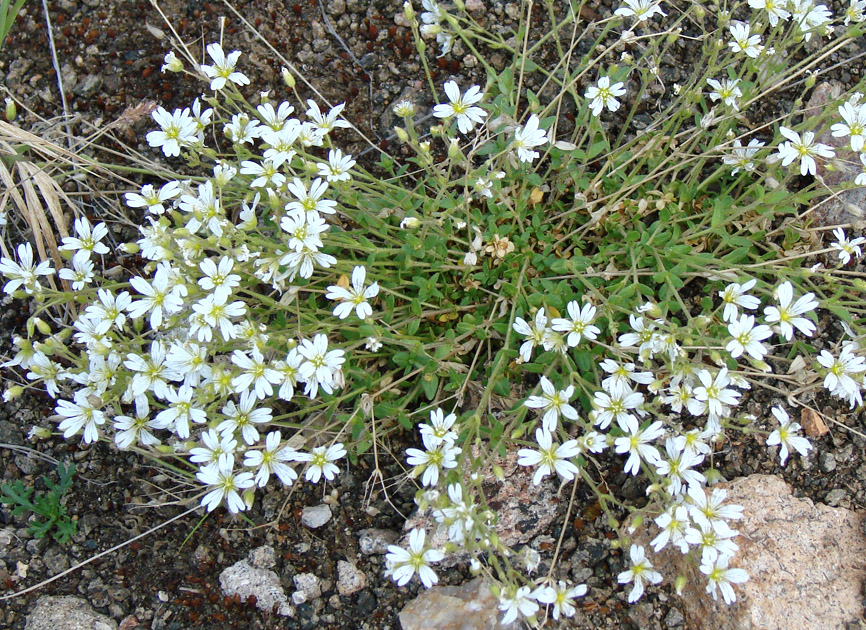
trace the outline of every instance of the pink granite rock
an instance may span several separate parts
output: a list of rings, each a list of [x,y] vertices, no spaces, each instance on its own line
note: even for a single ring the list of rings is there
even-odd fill
[[[682,574],[688,577],[689,585],[683,595],[684,614],[691,628],[698,630],[840,630],[863,616],[862,585],[866,576],[866,537],[863,533],[864,514],[841,508],[834,508],[793,497],[789,486],[781,478],[765,475],[754,475],[725,484],[728,494],[727,502],[744,506],[744,520],[733,524],[740,533],[736,540],[741,549],[731,564],[748,571],[750,581],[735,587],[737,602],[730,607],[704,593],[706,580],[696,567],[677,552],[652,557],[657,567],[665,560],[675,565],[659,568],[665,575]]]

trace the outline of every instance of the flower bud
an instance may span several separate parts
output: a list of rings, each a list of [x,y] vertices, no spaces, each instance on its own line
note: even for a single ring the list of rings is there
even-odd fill
[[[45,335],[50,335],[52,332],[50,326],[45,322],[39,318],[35,316],[34,321],[35,325],[39,332]]]
[[[449,159],[455,162],[462,162],[465,158],[460,148],[459,142],[456,138],[452,138],[449,143],[448,154]]]
[[[406,0],[403,4],[403,9],[404,15],[407,21],[411,23],[413,21],[415,16],[414,9],[410,0]]]
[[[805,82],[806,89],[811,89],[816,85],[817,74],[813,72],[809,72]]]
[[[503,469],[497,465],[493,465],[493,471],[494,477],[500,482],[504,481],[505,477]]]
[[[682,575],[678,575],[674,582],[674,586],[675,590],[678,595],[682,595],[685,586],[687,582],[686,577]]]
[[[401,229],[406,229],[413,230],[417,229],[420,225],[420,220],[416,217],[405,217],[400,224]]]
[[[5,114],[7,122],[13,122],[17,116],[17,107],[15,103],[11,98],[7,97],[5,100]]]
[[[394,126],[394,130],[399,140],[403,143],[409,143],[409,136],[406,130],[398,126]]]
[[[296,85],[294,77],[288,69],[282,66],[281,70],[282,78],[285,84],[292,90]]]
[[[19,397],[23,392],[23,387],[16,385],[10,387],[4,391],[3,396],[4,402],[9,402],[14,399]]]
[[[255,486],[246,489],[243,493],[242,498],[244,503],[247,509],[252,509],[255,498]]]
[[[28,433],[28,439],[33,441],[37,440],[50,438],[52,434],[50,430],[43,427],[39,427],[34,425]]]
[[[134,242],[130,242],[128,243],[124,243],[120,245],[120,249],[124,252],[128,254],[136,254],[140,251],[140,247]]]
[[[175,55],[174,51],[169,51],[164,58],[164,64],[161,68],[161,72],[163,73],[167,71],[175,73],[183,71],[183,62]]]

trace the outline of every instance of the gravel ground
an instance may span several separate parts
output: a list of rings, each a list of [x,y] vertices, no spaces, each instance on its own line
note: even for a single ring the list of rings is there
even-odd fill
[[[127,628],[274,628],[397,629],[397,612],[419,592],[416,582],[400,590],[383,576],[383,557],[359,552],[359,531],[372,527],[400,531],[415,492],[395,461],[381,461],[391,500],[367,490],[374,462],[363,458],[358,466],[340,476],[324,496],[321,487],[301,485],[288,496],[274,491],[247,514],[254,524],[276,523],[255,528],[220,511],[201,522],[201,514],[190,515],[43,588],[0,605],[0,627],[21,629],[38,596],[77,594]],[[25,437],[31,425],[51,426],[52,400],[29,393],[0,409],[0,477],[42,487],[41,476],[54,468],[48,458],[75,462],[80,472],[66,506],[79,523],[78,533],[67,546],[28,537],[25,523],[0,507],[0,528],[11,528],[15,535],[0,539],[0,585],[7,593],[23,589],[183,513],[190,488],[143,459],[101,444],[89,447],[55,438],[33,443]],[[234,5],[331,103],[347,102],[346,116],[386,150],[398,148],[386,141],[390,126],[389,105],[403,95],[425,92],[409,29],[394,23],[402,3],[394,0],[331,0],[322,7],[317,0],[248,0]],[[77,129],[105,125],[145,99],[155,99],[168,108],[187,106],[199,92],[195,83],[159,73],[167,43],[144,24],[167,30],[150,3],[122,0],[62,0],[52,3],[51,20],[70,113],[78,117]],[[629,607],[614,577],[624,567],[620,552],[606,543],[613,536],[592,497],[578,490],[578,505],[567,527],[565,553],[559,569],[572,579],[588,583],[590,590],[573,628],[681,628],[684,622],[669,587],[652,588],[639,606]],[[861,435],[834,424],[806,459],[795,458],[782,470],[776,453],[747,436],[727,444],[720,454],[723,474],[729,479],[757,472],[778,474],[795,487],[795,496],[862,509],[866,502],[866,463]],[[60,113],[60,99],[49,50],[44,16],[36,3],[29,3],[30,12],[20,17],[0,56],[0,80],[38,116],[53,117]],[[258,611],[254,602],[223,597],[218,574],[265,543],[276,549],[276,570],[290,595],[294,576],[312,572],[322,580],[322,595],[297,607],[294,619]],[[273,89],[277,99],[286,95],[278,61],[231,16],[225,26],[226,49],[243,49],[242,65],[255,90]],[[221,2],[167,0],[160,4],[181,35],[196,50],[219,38],[219,15],[232,16]],[[433,66],[436,85],[455,75],[462,85],[484,81],[478,62],[459,48]],[[9,354],[11,333],[23,330],[28,304],[6,299],[0,310],[0,354]],[[520,4],[489,1],[479,19],[491,28],[514,28]],[[365,574],[367,586],[353,595],[339,596],[336,587],[338,562],[349,559]],[[866,432],[866,413],[852,414],[821,394],[812,403],[859,432]],[[663,60],[662,75],[667,85],[682,79],[690,70],[689,47],[685,42],[677,57]],[[331,503],[332,519],[314,531],[300,524],[303,508],[324,502]],[[627,497],[642,492],[619,471],[622,462],[612,460],[608,483]],[[788,110],[797,94],[777,94],[759,114],[766,119]],[[746,410],[763,419],[776,398],[758,392],[749,399]],[[145,119],[120,139],[147,152],[143,137],[150,125]],[[828,75],[849,85],[861,75],[864,65],[860,62]],[[545,556],[563,524],[560,517],[554,529],[531,543]],[[838,324],[823,320],[817,346],[839,337]],[[461,568],[439,572],[443,584],[460,584],[469,578]],[[610,15],[610,3],[594,3],[586,18]],[[557,55],[551,46],[535,61],[553,65]],[[861,51],[847,49],[826,63],[832,65]],[[406,444],[391,443],[392,452],[401,452],[415,436],[405,435]],[[492,54],[493,65],[504,68],[506,58]]]

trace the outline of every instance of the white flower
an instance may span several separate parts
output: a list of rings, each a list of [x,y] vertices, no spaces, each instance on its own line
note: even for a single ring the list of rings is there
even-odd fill
[[[532,350],[538,345],[542,345],[548,335],[548,322],[544,308],[540,308],[536,313],[533,324],[530,324],[520,317],[516,317],[513,326],[514,331],[528,338],[520,346],[520,356],[524,362],[528,362],[531,358]]]
[[[164,63],[161,67],[161,74],[167,71],[172,72],[181,72],[183,69],[183,64],[173,51],[168,51],[164,57]]]
[[[357,316],[361,320],[366,319],[372,315],[372,309],[368,301],[378,295],[379,289],[378,283],[374,282],[368,287],[364,286],[366,271],[364,266],[355,266],[353,270],[351,288],[346,288],[336,285],[329,286],[326,295],[326,299],[343,301],[334,308],[333,314],[340,319],[346,319],[354,309]]]
[[[74,395],[74,401],[59,400],[54,412],[64,418],[57,427],[63,433],[63,437],[68,439],[83,429],[83,440],[86,444],[98,441],[98,426],[104,424],[106,419],[104,412],[99,409],[84,392],[80,391]]]
[[[858,258],[862,255],[860,245],[866,243],[866,238],[862,237],[858,237],[851,240],[847,239],[843,229],[841,227],[835,229],[833,233],[838,241],[831,243],[831,247],[838,250],[838,256],[843,264],[848,264],[853,256]]]
[[[204,259],[198,266],[205,275],[197,281],[200,287],[206,291],[212,292],[216,302],[224,303],[232,293],[233,288],[239,286],[241,278],[239,275],[231,273],[234,265],[234,260],[228,257],[223,256],[217,265],[211,258]]]
[[[234,513],[246,510],[246,505],[238,492],[254,486],[253,474],[248,472],[234,473],[234,457],[230,455],[224,459],[200,469],[195,476],[204,484],[215,488],[203,496],[200,504],[207,507],[208,512],[214,511],[225,499],[229,512]]]
[[[764,146],[764,143],[753,138],[749,142],[748,146],[743,147],[739,139],[735,139],[732,150],[732,155],[725,155],[723,158],[723,164],[731,165],[735,167],[732,171],[733,176],[741,169],[750,172],[754,170],[754,163],[752,159],[760,148]]]
[[[208,419],[205,411],[195,405],[192,399],[193,389],[187,385],[183,385],[176,390],[172,387],[167,387],[165,399],[170,405],[155,417],[155,426],[161,429],[171,429],[180,439],[187,439],[190,435],[190,422],[202,424],[206,423]]]
[[[283,101],[276,108],[269,102],[258,105],[256,108],[260,115],[263,123],[272,130],[276,132],[280,131],[285,125],[288,118],[294,110],[294,107],[287,102]]]
[[[735,53],[742,52],[750,58],[757,58],[763,48],[760,44],[760,35],[756,34],[750,34],[750,24],[742,22],[734,22],[728,27],[733,40],[728,44]]]
[[[779,19],[786,20],[790,17],[790,13],[784,9],[787,0],[748,0],[749,6],[754,9],[763,9],[767,12],[770,25],[774,28],[778,23]]]
[[[851,21],[856,23],[864,21],[864,11],[866,11],[866,0],[850,0],[850,4],[846,9],[844,23],[847,26]]]
[[[702,385],[693,389],[694,399],[699,404],[690,406],[689,411],[695,415],[701,415],[708,411],[710,415],[717,418],[726,417],[729,411],[729,407],[738,405],[741,393],[735,390],[726,388],[732,382],[728,375],[728,369],[725,367],[720,370],[714,378],[708,370],[704,369],[697,374]]]
[[[772,335],[771,327],[764,325],[755,326],[755,316],[743,314],[738,318],[727,325],[727,329],[732,338],[727,344],[726,349],[733,358],[739,358],[744,352],[756,360],[762,360],[768,349],[760,342]]]
[[[553,605],[552,618],[558,622],[561,614],[569,618],[574,616],[576,612],[574,604],[574,598],[584,596],[587,592],[587,585],[580,585],[573,587],[569,587],[565,582],[560,580],[556,586],[548,586],[540,590],[537,595],[537,600],[544,604]]]
[[[393,105],[392,110],[397,117],[408,118],[414,116],[415,112],[415,105],[409,100],[401,100]]]
[[[269,365],[258,348],[252,348],[250,356],[239,350],[235,350],[231,356],[231,362],[241,368],[242,373],[232,379],[232,385],[238,394],[254,391],[256,397],[262,400],[273,395],[273,384],[279,383],[282,379],[281,375]]]
[[[158,330],[163,322],[163,317],[179,312],[183,306],[183,300],[181,296],[185,293],[185,288],[181,285],[170,286],[168,268],[160,264],[155,273],[152,283],[148,283],[144,278],[134,277],[130,279],[130,285],[143,297],[130,303],[127,309],[129,314],[133,318],[138,318],[150,311],[150,325],[153,330]]]
[[[628,597],[628,603],[634,603],[644,594],[644,583],[647,582],[654,584],[658,584],[662,579],[661,574],[654,570],[652,564],[646,557],[645,550],[643,546],[632,544],[629,552],[631,563],[629,570],[622,572],[618,575],[618,582],[624,584],[633,582],[634,585]]]
[[[456,456],[462,452],[461,448],[457,447],[451,442],[447,440],[441,440],[431,433],[422,433],[422,438],[426,451],[413,448],[407,449],[407,464],[416,467],[414,474],[420,474],[423,470],[422,485],[428,487],[437,486],[441,470],[454,469],[457,465]]]
[[[167,394],[167,381],[181,380],[182,376],[178,374],[167,365],[165,361],[166,353],[164,344],[158,340],[154,340],[150,345],[150,352],[144,356],[128,353],[123,363],[125,367],[132,371],[136,372],[129,387],[132,397],[139,396],[152,389],[154,393],[158,398],[164,399]]]
[[[41,286],[38,281],[38,275],[51,275],[55,272],[49,261],[42,261],[38,265],[34,265],[32,246],[28,242],[18,245],[17,252],[20,264],[8,258],[3,257],[0,261],[0,271],[8,280],[4,287],[4,293],[11,294],[23,285],[25,292],[30,295],[41,290]]]
[[[351,179],[350,170],[357,162],[349,155],[343,155],[339,149],[329,149],[328,164],[320,163],[317,165],[318,173],[321,177],[325,177],[328,182],[347,181]]]
[[[609,393],[601,391],[595,393],[593,403],[596,412],[594,422],[602,431],[614,421],[621,424],[627,418],[637,419],[628,410],[637,409],[644,403],[644,397],[642,393],[632,391],[628,388],[617,387]]]
[[[710,97],[713,102],[721,99],[724,104],[732,107],[735,111],[739,111],[738,103],[738,99],[742,96],[742,92],[738,86],[739,79],[729,80],[731,79],[725,79],[721,82],[711,78],[706,81],[713,89],[714,91],[710,93]]]
[[[634,16],[638,22],[642,22],[648,20],[655,14],[667,16],[661,9],[659,0],[624,0],[625,6],[619,8],[615,11],[615,15],[626,16]]]
[[[171,114],[161,106],[151,114],[161,129],[149,132],[145,137],[150,147],[161,147],[164,154],[168,157],[180,155],[180,148],[197,141],[197,128],[195,120],[190,116],[188,107],[182,110],[176,109]]]
[[[315,398],[320,386],[327,394],[333,393],[336,375],[345,361],[344,351],[340,349],[328,351],[328,340],[325,334],[316,334],[313,340],[304,339],[297,350],[305,360],[299,367],[300,373],[306,383],[305,392],[311,399]]]
[[[327,481],[332,481],[339,472],[339,468],[334,462],[344,457],[347,453],[342,443],[335,443],[327,447],[323,446],[314,447],[311,453],[298,452],[294,456],[295,461],[304,462],[310,462],[306,471],[305,479],[313,483],[318,483],[323,475]]]
[[[814,142],[815,132],[808,131],[804,133],[802,140],[798,133],[781,125],[779,132],[789,140],[778,145],[778,154],[782,160],[782,165],[787,167],[796,160],[800,159],[800,173],[804,176],[808,173],[815,176],[817,167],[815,156],[826,158],[831,158],[835,156],[833,148],[827,145]]]
[[[683,482],[687,485],[705,485],[706,477],[701,473],[691,469],[703,462],[704,456],[691,449],[685,451],[680,445],[676,438],[668,437],[665,443],[667,458],[659,460],[656,464],[656,472],[666,477],[669,482],[668,491],[674,496],[679,495],[683,488]]]
[[[802,333],[807,336],[811,336],[816,329],[816,325],[810,320],[800,316],[813,310],[819,306],[813,293],[808,293],[800,297],[792,305],[793,293],[793,288],[790,282],[786,281],[777,288],[776,293],[778,305],[764,308],[764,312],[767,323],[777,323],[782,335],[789,342],[793,336],[793,328],[797,328]]]
[[[223,465],[234,453],[237,447],[237,440],[231,435],[220,435],[215,429],[209,429],[201,433],[200,438],[202,446],[190,449],[189,453],[191,462],[207,464],[216,463]]]
[[[839,357],[834,357],[828,350],[822,350],[817,359],[820,365],[827,369],[827,373],[823,382],[824,387],[832,394],[841,398],[848,400],[851,407],[862,403],[862,396],[860,390],[860,386],[853,377],[859,378],[866,369],[866,359],[854,354],[854,343],[847,343],[843,347]]]
[[[286,182],[286,176],[279,172],[279,166],[270,160],[266,159],[260,163],[255,161],[247,160],[242,161],[240,170],[241,174],[253,175],[256,177],[248,184],[252,188],[258,188],[271,187],[278,188]]]
[[[641,430],[637,420],[633,415],[627,415],[618,421],[619,428],[627,435],[614,439],[615,453],[622,454],[629,453],[629,457],[623,470],[627,474],[637,475],[640,470],[641,459],[652,465],[658,466],[661,462],[658,450],[649,443],[665,434],[662,421],[656,421]]]
[[[542,425],[546,431],[554,432],[560,415],[571,420],[575,420],[579,417],[577,411],[568,403],[574,393],[574,386],[570,385],[565,390],[557,391],[551,381],[542,375],[540,381],[543,394],[539,396],[531,396],[523,403],[526,407],[545,410],[542,420]]]
[[[595,306],[587,302],[581,307],[578,301],[568,301],[567,310],[570,319],[562,318],[555,318],[552,322],[552,330],[559,332],[567,333],[566,342],[569,347],[577,347],[582,337],[592,340],[596,339],[601,330],[592,324],[597,311]]]
[[[732,569],[728,568],[729,556],[719,555],[714,559],[705,558],[700,567],[700,571],[709,577],[706,592],[712,594],[713,598],[717,600],[716,587],[720,590],[725,603],[731,605],[737,600],[731,584],[740,584],[745,582],[750,578],[744,569]]]
[[[714,526],[710,526],[705,523],[700,523],[698,527],[690,527],[686,530],[685,537],[688,544],[700,548],[702,563],[713,562],[719,556],[734,556],[740,547],[731,539],[739,533],[721,522]]]
[[[553,445],[551,433],[540,427],[536,432],[536,440],[539,446],[539,450],[523,449],[518,450],[518,464],[522,466],[538,466],[533,478],[534,485],[539,485],[544,477],[555,472],[563,479],[569,481],[580,471],[568,458],[576,457],[580,452],[576,440],[569,440],[561,445]]]
[[[75,258],[82,256],[85,260],[90,258],[90,254],[98,254],[103,255],[109,252],[108,247],[100,241],[108,235],[108,229],[103,221],[92,227],[86,217],[79,217],[74,222],[74,227],[77,237],[66,237],[62,239],[62,244],[58,249],[75,252]]]
[[[419,431],[422,436],[429,435],[429,443],[434,444],[441,443],[447,441],[453,444],[457,439],[457,433],[452,429],[456,421],[456,416],[453,412],[445,416],[441,409],[437,408],[430,412],[430,424],[423,423],[419,424]]]
[[[309,192],[304,184],[299,178],[294,178],[292,182],[286,184],[288,189],[294,196],[297,200],[288,203],[285,207],[287,211],[299,210],[305,212],[314,211],[326,214],[334,214],[336,211],[336,201],[321,198],[328,188],[328,182],[318,177],[311,183]]]
[[[443,87],[450,103],[436,105],[433,110],[434,117],[443,118],[456,117],[457,125],[460,132],[467,135],[478,124],[482,124],[487,114],[483,109],[474,105],[483,99],[483,94],[478,86],[471,86],[462,96],[456,81],[447,81]]]
[[[255,425],[268,423],[272,422],[272,410],[267,407],[258,407],[258,399],[251,391],[244,391],[240,396],[239,404],[229,399],[222,409],[222,414],[227,418],[215,427],[224,437],[234,436],[239,429],[242,438],[246,444],[253,445],[260,439],[260,435]]]
[[[409,546],[408,550],[395,545],[389,545],[386,560],[387,565],[392,577],[398,586],[403,586],[409,582],[413,575],[417,573],[425,588],[430,588],[439,581],[430,564],[443,560],[444,555],[441,551],[430,549],[425,550],[426,531],[422,529],[414,528],[409,535]]]
[[[630,363],[621,364],[612,359],[605,359],[599,363],[599,367],[610,375],[602,381],[602,386],[605,391],[610,392],[623,388],[630,389],[632,381],[639,384],[650,385],[655,379],[653,372],[635,372],[636,367],[634,363]]]
[[[784,465],[789,453],[789,449],[797,451],[800,455],[805,457],[812,446],[805,437],[793,435],[801,429],[799,424],[791,421],[790,417],[783,408],[777,406],[770,409],[772,413],[781,425],[771,433],[767,439],[767,446],[780,445],[780,450],[779,452],[781,464]]]
[[[345,103],[339,104],[330,109],[327,115],[322,114],[318,106],[312,99],[307,99],[308,108],[306,114],[314,124],[314,128],[323,134],[329,132],[335,128],[351,128],[351,124],[343,119],[338,117],[345,107]]]
[[[539,152],[529,150],[534,147],[546,144],[548,140],[545,130],[539,128],[539,119],[537,115],[532,114],[523,127],[517,127],[514,133],[514,138],[512,144],[512,148],[516,150],[520,161],[530,163],[535,159],[539,157]]]
[[[629,314],[629,322],[633,332],[624,333],[618,337],[618,341],[619,345],[624,348],[632,347],[639,344],[638,349],[639,355],[643,361],[663,349],[661,334],[660,336],[655,330],[658,324],[663,322],[660,320],[648,320],[642,316],[637,317],[633,314]]]
[[[234,70],[241,53],[240,51],[233,51],[227,57],[219,43],[212,43],[206,46],[206,51],[213,61],[213,65],[200,64],[200,69],[211,79],[210,86],[210,90],[219,90],[223,89],[228,81],[240,86],[248,85],[250,81],[245,75]]]
[[[621,103],[615,98],[626,94],[623,82],[618,82],[611,85],[609,76],[600,77],[596,86],[590,86],[586,91],[584,95],[586,98],[591,100],[590,107],[594,116],[599,116],[605,106],[612,112],[618,111]]]
[[[529,618],[537,612],[539,608],[538,604],[533,600],[531,591],[528,586],[524,586],[517,589],[510,595],[503,593],[500,597],[499,610],[505,613],[501,625],[506,626],[516,620],[519,615],[525,618]]]
[[[176,197],[180,194],[180,184],[176,181],[171,181],[163,185],[158,192],[152,184],[147,184],[142,187],[140,194],[136,193],[125,193],[126,205],[133,208],[146,207],[151,214],[160,215],[165,212],[165,202]]]
[[[83,290],[85,286],[91,283],[94,277],[94,263],[79,252],[72,258],[72,269],[65,268],[60,270],[58,274],[60,278],[71,282],[72,291],[79,291]]]
[[[688,502],[687,506],[691,519],[703,527],[712,529],[723,535],[727,535],[733,531],[727,524],[726,520],[737,520],[742,519],[743,506],[731,504],[724,504],[727,493],[725,489],[715,488],[709,496],[705,489],[698,485],[690,485],[687,490]]]
[[[280,227],[290,235],[288,243],[289,248],[297,253],[307,250],[316,251],[324,245],[320,235],[329,229],[328,225],[315,209],[307,212],[300,208],[293,208],[287,216],[283,216],[280,222]]]
[[[149,418],[149,404],[146,396],[137,396],[135,400],[136,416],[132,417],[124,415],[114,416],[115,442],[118,448],[122,450],[128,449],[137,442],[146,447],[159,444],[160,440],[153,435],[149,430],[158,428],[155,422]]]
[[[690,523],[687,508],[682,505],[670,505],[667,510],[657,517],[654,521],[658,527],[662,530],[650,543],[655,553],[659,553],[669,542],[675,546],[684,554],[688,553],[688,544],[685,539],[685,532]]]
[[[831,132],[834,137],[841,137],[850,136],[850,146],[853,151],[857,152],[861,151],[866,143],[866,105],[862,104],[855,106],[848,101],[838,108],[838,112],[845,122],[837,123],[831,126]]]

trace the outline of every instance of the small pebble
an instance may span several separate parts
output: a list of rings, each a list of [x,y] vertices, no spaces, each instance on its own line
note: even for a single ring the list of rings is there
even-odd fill
[[[337,589],[340,595],[345,597],[353,594],[365,588],[367,584],[367,580],[366,575],[353,564],[342,560],[338,562],[338,570]]]
[[[837,465],[835,457],[832,453],[824,452],[819,457],[819,462],[822,470],[826,472],[831,472],[836,469]]]
[[[326,504],[322,504],[317,506],[304,507],[301,518],[302,524],[309,528],[314,529],[322,527],[330,520],[332,515],[330,507]]]

